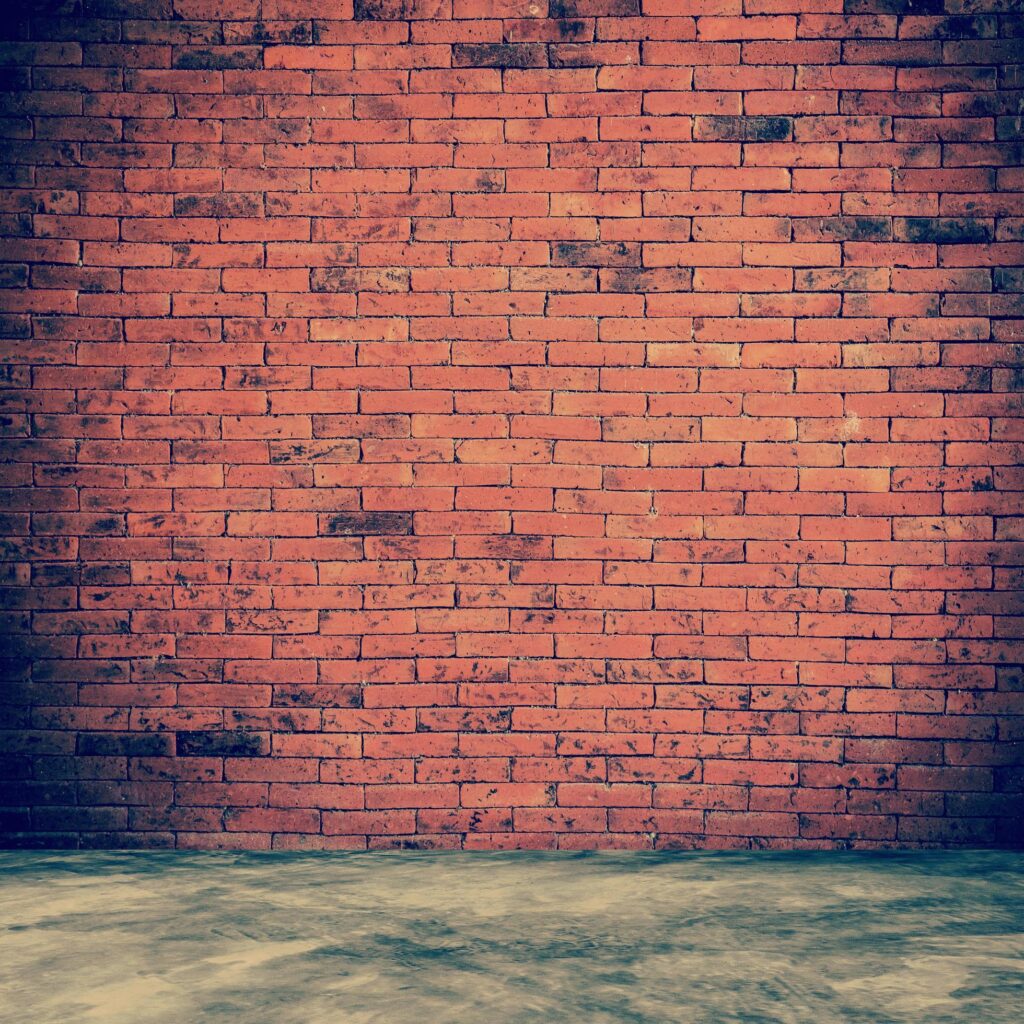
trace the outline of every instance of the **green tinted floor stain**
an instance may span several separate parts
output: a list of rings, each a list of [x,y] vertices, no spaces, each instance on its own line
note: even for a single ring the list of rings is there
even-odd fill
[[[1019,1024],[1024,998],[1024,855],[1005,852],[877,854],[615,854],[354,853],[350,854],[58,853],[0,853],[0,1020],[5,1024],[406,1024],[546,1024],[578,1021],[587,1024],[884,1024]]]

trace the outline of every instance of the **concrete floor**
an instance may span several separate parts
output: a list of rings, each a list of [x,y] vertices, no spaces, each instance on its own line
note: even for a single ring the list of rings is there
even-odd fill
[[[1019,1024],[1024,1003],[1024,855],[1011,853],[815,854],[557,854],[383,853],[351,854],[37,853],[0,852],[0,1020],[5,1024],[407,1024],[622,1024],[877,1024],[881,1022]]]

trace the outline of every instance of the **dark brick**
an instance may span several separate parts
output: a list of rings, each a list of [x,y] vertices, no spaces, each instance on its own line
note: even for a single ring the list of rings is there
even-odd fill
[[[945,9],[945,0],[844,0],[844,14],[866,14],[927,15],[931,16],[942,15]]]
[[[854,216],[821,218],[811,221],[800,221],[801,226],[808,223],[817,238],[834,241],[886,241],[892,239],[892,226],[890,218],[886,217]]]
[[[77,751],[80,756],[166,756],[173,752],[172,735],[164,733],[128,733],[124,734],[112,733],[90,732],[78,735]]]
[[[509,43],[507,44],[454,44],[452,51],[452,62],[455,67],[527,68],[542,68],[548,66],[548,57],[546,45],[537,43]]]
[[[257,47],[183,47],[175,51],[172,66],[179,69],[203,69],[208,70],[231,69],[255,69],[262,66],[262,50]]]
[[[707,115],[694,118],[694,138],[699,140],[768,142],[775,141],[786,141],[792,138],[794,120],[790,117],[778,116],[731,116]]]
[[[990,241],[992,237],[992,226],[984,221],[965,218],[939,218],[913,217],[911,218],[896,218],[894,222],[896,237],[910,242],[939,243],[976,243]]]
[[[597,17],[625,17],[641,15],[641,4],[640,0],[548,0],[548,17],[552,19],[563,19]]]
[[[315,292],[403,292],[409,290],[409,271],[404,268],[387,268],[380,270],[364,268],[340,267],[313,268],[311,275],[311,290]]]
[[[627,269],[601,269],[600,274],[600,288],[601,292],[620,293],[671,292],[690,291],[693,271],[688,268],[661,268],[649,271],[629,268]]]
[[[1024,268],[996,268],[994,272],[994,287],[996,291],[1005,292],[1024,292]]]
[[[180,756],[241,757],[264,756],[269,752],[269,744],[265,735],[243,731],[187,731],[176,733],[176,753]]]
[[[639,267],[641,262],[640,246],[634,243],[618,242],[601,243],[591,242],[555,242],[552,247],[552,266],[595,267]]]
[[[419,20],[444,19],[451,16],[452,0],[354,0],[354,16],[356,20]]]
[[[333,514],[327,517],[322,533],[329,536],[407,535],[412,533],[412,514],[408,512],[373,512],[346,512]]]

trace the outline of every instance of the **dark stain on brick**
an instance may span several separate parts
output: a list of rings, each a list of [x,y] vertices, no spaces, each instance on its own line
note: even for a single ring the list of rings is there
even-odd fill
[[[340,441],[280,442],[271,444],[270,461],[272,465],[280,465],[320,461],[351,461],[348,457],[359,444],[351,439]],[[342,455],[341,459],[335,459],[334,455]]]
[[[994,276],[994,287],[997,292],[1024,292],[1024,268],[996,268]]]
[[[275,23],[269,26],[261,22],[254,22],[246,34],[246,40],[256,43],[268,42],[275,43],[295,43],[320,42],[321,23],[315,21],[312,26],[307,22],[288,23],[290,22]]]
[[[695,118],[694,127],[694,138],[699,140],[720,141],[752,141],[762,142],[787,141],[792,138],[793,122],[792,117],[776,116],[742,116],[706,115]]]
[[[273,368],[255,367],[247,367],[239,373],[239,383],[242,387],[249,388],[270,388],[273,384],[274,378]]]
[[[540,43],[513,43],[489,44],[454,44],[452,52],[453,67],[506,68],[516,69],[548,67],[547,47]]]
[[[32,222],[31,215],[27,213],[18,213],[12,217],[11,229],[9,234],[13,236],[30,237],[32,234]],[[71,159],[64,162],[68,163],[75,164],[79,162],[69,148],[63,145],[58,147],[61,153],[66,155],[71,154]]]
[[[927,15],[943,15],[945,0],[844,0],[844,13],[857,15],[866,14]]]
[[[941,41],[929,39],[924,40],[910,39],[891,40],[885,39],[860,39],[848,41],[851,48],[851,60],[855,52],[857,62],[864,64],[875,64],[882,66],[902,68],[919,67],[931,67],[941,63]]]
[[[638,16],[641,12],[640,0],[549,0],[548,9],[548,18],[555,19],[577,18],[598,16],[613,17]]]
[[[275,686],[273,702],[274,707],[353,708],[360,707],[362,703],[361,688],[358,684],[324,685],[320,686],[304,684],[284,684]]]
[[[313,268],[311,274],[311,290],[315,292],[356,292],[360,290],[360,272],[354,268],[345,268],[334,267],[330,268]]]
[[[476,179],[476,187],[478,190],[490,193],[503,191],[504,187],[500,172],[488,171],[490,172],[481,172]]]
[[[602,269],[600,273],[600,288],[601,292],[620,293],[670,292],[689,291],[692,284],[692,270],[688,268],[659,268],[655,270],[642,270],[638,268]]]
[[[368,268],[332,266],[330,267],[313,267],[310,277],[310,289],[315,292],[409,292],[410,271],[403,267]]]
[[[31,322],[28,316],[14,315],[0,316],[0,330],[6,338],[13,340],[18,339],[25,339],[31,337]]]
[[[892,233],[890,218],[884,217],[857,216],[823,217],[817,223],[817,237],[824,240],[839,241],[886,241],[891,239]]]
[[[410,5],[403,0],[354,0],[353,16],[355,20],[400,20],[408,17],[408,9]]]
[[[948,17],[936,22],[930,31],[936,38],[951,39],[970,39],[991,38],[996,36],[998,32],[998,25],[994,17],[974,17],[966,15]]]
[[[257,217],[262,215],[262,205],[255,195],[240,193],[213,193],[209,194],[188,194],[174,196],[174,215],[189,217]]]
[[[450,13],[450,6],[442,0],[392,0],[355,0],[353,16],[355,20],[394,20],[443,18]]]
[[[0,287],[7,289],[10,288],[21,288],[27,286],[28,282],[28,267],[25,265],[8,265],[0,268]]]
[[[552,266],[583,266],[604,267],[608,266],[637,267],[641,266],[641,251],[638,243],[615,242],[603,243],[595,242],[557,242],[552,245]]]
[[[896,219],[895,226],[898,239],[914,243],[979,243],[991,241],[992,236],[992,226],[985,221],[966,218],[941,218],[911,217]]]
[[[1019,391],[1024,391],[1024,367],[1012,367],[1009,371],[1009,390],[1016,392]]]
[[[239,756],[243,757],[262,756],[268,753],[268,745],[264,737],[256,733],[237,731],[183,731],[176,734],[176,752],[178,756]]]
[[[210,48],[183,48],[175,53],[172,66],[177,69],[199,70],[258,69],[261,65],[262,53],[258,47],[214,47]]]
[[[367,512],[346,512],[334,514],[328,517],[322,531],[323,535],[338,536],[401,535],[412,534],[412,514],[408,512],[385,512],[369,511]]]
[[[506,732],[511,728],[511,708],[484,709],[446,709],[444,718],[440,721],[421,720],[418,724],[418,732],[448,732],[453,729],[460,732]]]
[[[1024,119],[1020,116],[998,116],[996,120],[996,137],[998,141],[1003,142],[1011,141],[1016,142],[1024,135]],[[1011,155],[1007,162],[1017,164],[1021,162],[1019,158]],[[1017,154],[1021,152],[1021,147],[1015,147]],[[1024,44],[1022,44],[1022,57],[1024,57]]]
[[[552,32],[556,34],[561,41],[575,43],[592,41],[593,35],[593,23],[582,20],[571,20],[562,19],[553,20],[548,23]]]
[[[141,733],[86,732],[79,735],[77,745],[77,753],[81,756],[136,756],[140,757],[159,756],[168,756],[172,754],[172,738],[171,734]]]

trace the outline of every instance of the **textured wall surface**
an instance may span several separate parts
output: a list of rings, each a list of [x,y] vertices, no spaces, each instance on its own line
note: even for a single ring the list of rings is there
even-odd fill
[[[1013,0],[354,0],[44,0],[5,15],[2,231],[4,725],[1,827],[7,844],[331,847],[986,845],[1019,842],[1022,732],[1021,303],[1024,224],[1021,117],[1024,23]]]

